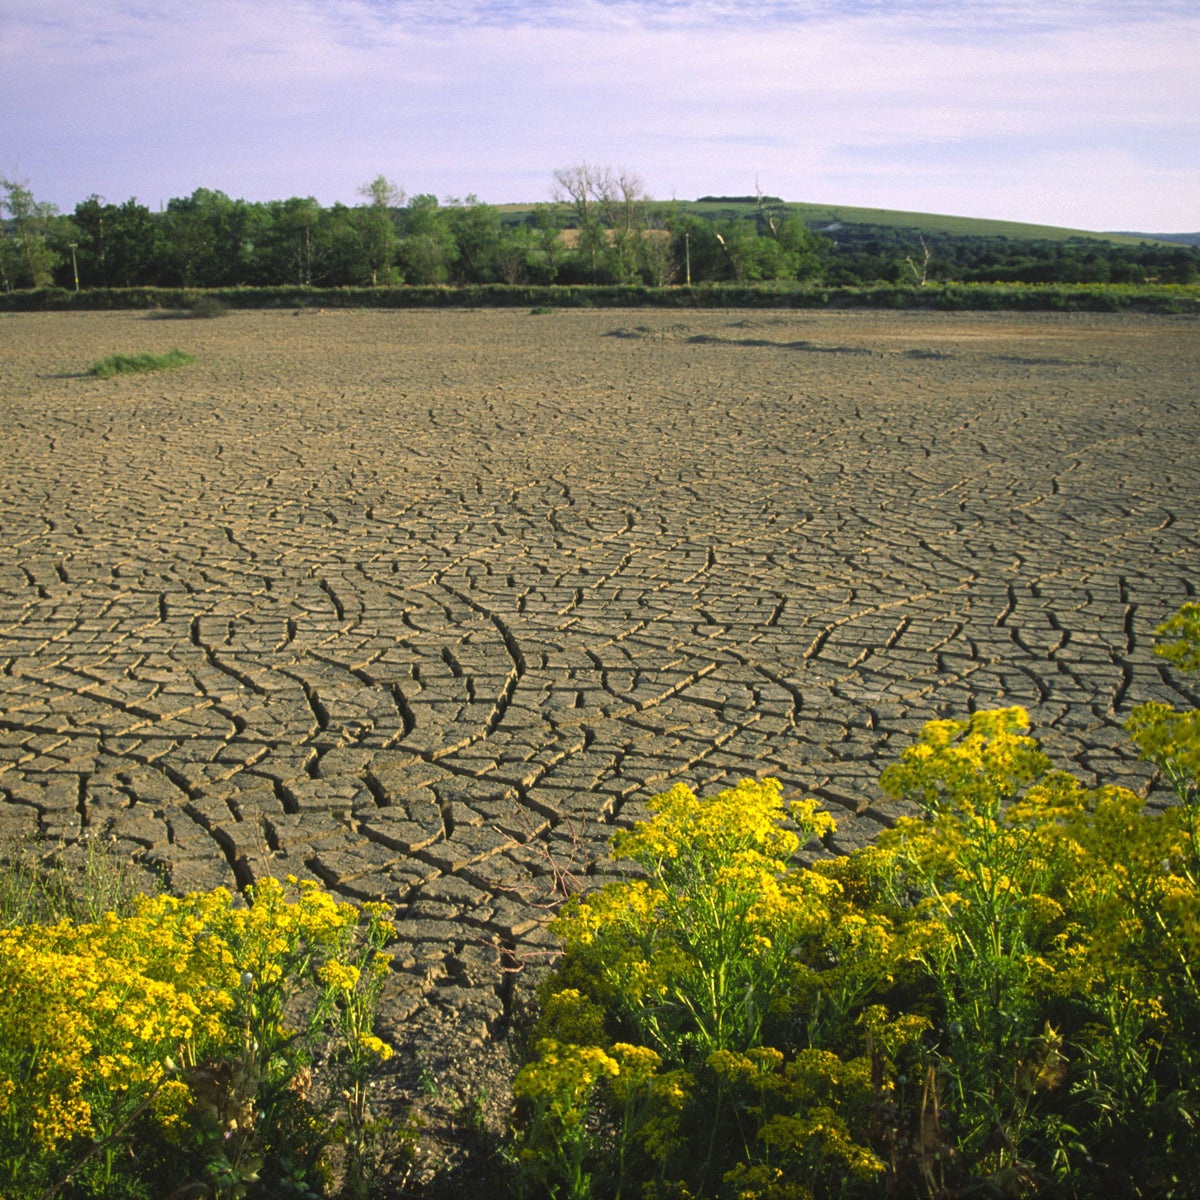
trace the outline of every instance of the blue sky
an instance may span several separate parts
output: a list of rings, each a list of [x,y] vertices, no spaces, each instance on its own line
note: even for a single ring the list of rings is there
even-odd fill
[[[1200,231],[1200,4],[1193,0],[756,0],[5,0],[0,9],[0,173],[27,180],[36,196],[67,210],[93,192],[117,204],[133,195],[152,208],[203,185],[252,201],[311,194],[324,204],[358,202],[357,187],[381,173],[413,192],[500,202],[548,200],[555,169],[583,162],[634,171],[656,199],[764,192],[795,200],[1001,218],[1096,229]]]

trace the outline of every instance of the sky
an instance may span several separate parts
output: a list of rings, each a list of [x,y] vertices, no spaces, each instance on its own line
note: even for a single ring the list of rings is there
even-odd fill
[[[554,171],[582,163],[635,173],[655,199],[763,193],[794,201],[974,216],[1099,230],[1200,231],[1200,7],[1197,0],[168,0],[2,0],[0,18],[0,175],[26,181],[35,197],[68,212],[92,193],[116,204],[132,197],[154,209],[201,186],[251,201],[312,195],[324,205],[361,203],[361,185],[382,174],[407,192],[506,203],[551,200]]]

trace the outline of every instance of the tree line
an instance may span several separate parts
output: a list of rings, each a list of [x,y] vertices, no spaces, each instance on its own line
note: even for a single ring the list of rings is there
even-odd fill
[[[92,194],[67,215],[36,199],[26,182],[0,177],[0,287],[9,292],[25,288],[240,287],[374,287],[500,284],[550,285],[631,284],[659,287],[685,283],[790,281],[838,286],[946,282],[1192,283],[1200,278],[1200,248],[1150,243],[1127,245],[1083,238],[1060,242],[932,233],[893,227],[849,224],[813,229],[776,197],[743,197],[742,212],[713,218],[649,196],[637,175],[581,164],[554,172],[554,200],[515,213],[477,200],[411,195],[382,175],[359,188],[360,204],[323,206],[310,196],[251,203],[203,187],[155,212],[133,197],[118,205]]]

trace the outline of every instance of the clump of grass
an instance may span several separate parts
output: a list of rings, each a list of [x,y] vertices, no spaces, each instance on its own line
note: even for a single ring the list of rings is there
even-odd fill
[[[550,306],[543,306],[545,305],[533,307],[530,311],[530,315],[544,315],[551,314],[553,310]]]
[[[170,369],[184,366],[196,361],[193,356],[175,348],[166,354],[156,354],[146,353],[134,355],[114,354],[93,364],[89,370],[90,374],[102,379],[107,379],[122,375]]]
[[[227,305],[218,298],[206,295],[199,298],[191,305],[188,314],[191,318],[202,319],[209,319],[225,317],[229,312]]]
[[[102,833],[73,844],[53,844],[36,837],[25,838],[6,846],[0,857],[0,929],[29,924],[51,924],[64,920],[82,922],[98,920],[105,912],[130,913],[137,897],[162,891],[162,881],[150,871],[137,869],[113,834]]]

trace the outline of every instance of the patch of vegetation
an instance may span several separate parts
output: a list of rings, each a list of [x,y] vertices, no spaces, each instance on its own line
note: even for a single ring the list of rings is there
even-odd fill
[[[548,305],[539,305],[534,307],[530,311],[530,315],[547,315],[553,313],[553,308]]]
[[[91,195],[68,216],[35,199],[24,182],[0,179],[0,209],[11,237],[0,237],[0,287],[9,295],[37,288],[42,309],[74,306],[73,291],[158,286],[184,293],[184,306],[202,290],[255,286],[346,287],[641,284],[799,282],[858,287],[879,282],[1194,283],[1200,276],[1200,256],[1189,233],[1170,239],[914,212],[787,202],[768,194],[707,196],[698,201],[655,201],[630,171],[580,164],[554,171],[555,203],[496,207],[471,196],[439,202],[432,194],[409,194],[382,175],[359,188],[362,205],[324,208],[312,198],[250,203],[204,187],[172,200],[158,214],[132,199],[118,206]]]
[[[1200,713],[1150,703],[1136,709],[1127,725],[1140,751],[1173,784],[1180,803],[1148,817],[1138,796],[1117,786],[1090,788],[1051,767],[1016,708],[930,723],[880,783],[920,815],[901,818],[870,847],[801,867],[795,852],[834,827],[813,799],[784,804],[778,782],[751,780],[703,800],[681,784],[650,802],[651,819],[613,837],[612,856],[635,865],[629,876],[567,903],[553,924],[565,954],[542,988],[531,1056],[513,1087],[522,1105],[514,1156],[527,1196],[590,1197],[629,1196],[783,1200],[891,1196],[1181,1197],[1194,1195],[1193,1164],[1200,1160],[1200,988],[1194,966],[1200,946]],[[1162,654],[1184,669],[1200,669],[1200,605],[1189,605],[1160,630]]]
[[[215,296],[205,294],[195,300],[188,311],[188,315],[195,319],[215,319],[224,317],[229,314],[229,309],[223,301]]]
[[[391,962],[384,948],[392,933],[384,906],[341,904],[313,883],[262,879],[237,899],[223,889],[180,897],[139,895],[84,920],[57,917],[59,893],[8,867],[0,873],[7,922],[0,935],[0,1194],[10,1200],[60,1195],[74,1200],[179,1196],[240,1198],[329,1195],[336,1179],[338,1194],[361,1200],[380,1188],[384,1172],[410,1164],[413,1131],[378,1119],[368,1100],[369,1077],[393,1052],[374,1032],[375,1009]],[[90,913],[99,899],[85,885],[77,903]]]
[[[110,834],[101,833],[74,844],[49,844],[38,838],[21,839],[5,847],[0,858],[0,929],[30,924],[52,924],[59,921],[96,921],[107,911],[127,915],[138,897],[161,890],[156,875],[135,869],[120,843]]]
[[[691,286],[603,285],[546,285],[408,286],[363,288],[249,287],[218,289],[212,294],[223,303],[236,309],[313,308],[336,309],[389,309],[466,307],[631,308],[711,309],[716,308],[779,309],[907,309],[947,311],[1124,312],[1200,315],[1200,286],[1182,284],[936,283],[882,283],[864,287],[778,281],[753,282],[698,283]],[[69,292],[55,289],[0,294],[0,311],[34,311],[146,309],[178,309],[192,302],[194,295],[173,289],[133,288]]]
[[[88,373],[102,379],[109,379],[117,376],[178,368],[195,362],[195,357],[176,348],[165,354],[144,353],[135,355],[113,354],[93,364]]]

